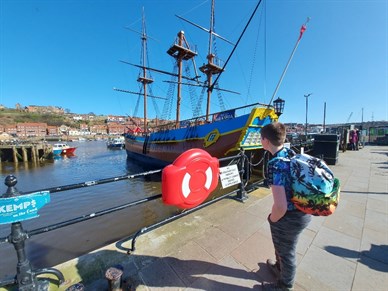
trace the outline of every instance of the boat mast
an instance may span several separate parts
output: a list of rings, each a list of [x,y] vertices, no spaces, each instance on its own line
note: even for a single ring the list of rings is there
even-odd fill
[[[168,54],[176,59],[178,70],[178,82],[177,99],[177,103],[176,110],[177,108],[176,117],[176,128],[179,128],[180,118],[181,93],[182,79],[182,70],[183,60],[189,60],[196,56],[197,54],[195,51],[191,50],[189,45],[184,35],[184,31],[180,31],[177,36],[178,36],[176,41],[174,45],[169,48],[167,52]]]
[[[171,75],[171,73],[151,68],[148,65],[148,55],[147,42],[149,38],[154,39],[147,35],[146,28],[146,23],[145,18],[144,7],[143,6],[142,17],[142,28],[141,32],[135,31],[130,28],[126,28],[135,32],[141,36],[141,43],[142,45],[140,59],[140,65],[130,63],[126,61],[121,60],[120,62],[133,66],[140,68],[140,70],[137,81],[142,84],[144,104],[144,118],[143,131],[146,135],[148,132],[148,127],[147,123],[148,119],[147,114],[147,98],[167,99],[163,97],[148,94],[148,90],[152,93],[148,85],[152,84],[154,81],[151,77],[150,73],[146,74],[148,70]],[[141,97],[141,90],[138,92],[116,88],[114,86],[113,90],[117,91],[136,95]],[[139,125],[132,120],[137,127]],[[182,78],[186,78],[183,75]]]
[[[223,70],[224,69],[213,62],[216,60],[216,56],[212,52],[212,48],[214,28],[214,0],[212,0],[211,11],[210,21],[209,38],[209,42],[208,53],[207,57],[208,63],[199,68],[201,72],[203,72],[207,77],[207,84],[208,88],[207,93],[206,118],[206,122],[210,121],[209,120],[210,112],[210,104],[212,89],[213,89],[212,82],[212,76],[215,74],[220,74]]]
[[[179,126],[180,116],[181,94],[181,90],[182,84],[181,85],[182,79],[182,59],[180,58],[177,59],[178,71],[178,79],[177,98],[177,102],[176,111],[177,109],[176,116],[176,128],[180,127]],[[184,36],[184,32],[182,31],[181,30],[178,34],[179,47],[180,46],[182,46]]]
[[[147,77],[147,72],[146,68],[147,64],[147,39],[146,28],[144,11],[144,7],[143,6],[142,21],[142,32],[141,36],[142,44],[142,76],[140,74],[137,80],[140,83],[142,83],[143,87],[144,111],[144,122],[143,129],[144,133],[148,133],[147,122],[147,85],[153,83],[153,79]]]

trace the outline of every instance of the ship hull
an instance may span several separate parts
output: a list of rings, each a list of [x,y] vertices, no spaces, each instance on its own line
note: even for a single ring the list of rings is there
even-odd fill
[[[253,108],[250,114],[246,114],[238,117],[202,124],[193,124],[184,128],[160,130],[145,136],[139,136],[132,134],[127,134],[125,138],[125,146],[128,158],[133,159],[152,167],[162,167],[171,163],[181,154],[187,150],[193,148],[197,148],[205,150],[213,157],[222,158],[235,154],[242,149],[245,150],[256,150],[262,148],[260,137],[260,129],[265,125],[274,121],[278,118],[272,109],[264,108]]]

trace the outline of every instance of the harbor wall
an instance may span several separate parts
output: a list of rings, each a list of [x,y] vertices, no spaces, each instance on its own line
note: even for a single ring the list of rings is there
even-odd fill
[[[52,158],[53,151],[52,149],[52,145],[45,143],[39,143],[35,144],[6,144],[0,145],[0,162],[12,162],[16,163],[21,162],[36,162],[38,161]]]

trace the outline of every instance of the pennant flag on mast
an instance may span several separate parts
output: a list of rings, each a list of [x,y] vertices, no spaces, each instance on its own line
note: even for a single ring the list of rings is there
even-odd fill
[[[304,32],[306,31],[307,27],[307,23],[309,22],[310,18],[311,17],[308,17],[306,23],[301,26],[300,30],[300,34],[298,39],[299,41],[302,37]]]
[[[128,131],[127,129],[127,132],[130,133],[134,134],[141,133],[143,132],[141,128],[138,126],[137,125],[134,129],[130,128],[127,127]]]
[[[298,40],[300,40],[301,39],[303,34],[305,31],[307,27],[306,28],[305,24],[303,24],[300,29],[300,35]]]
[[[142,130],[138,125],[133,131],[133,133],[141,133],[142,131]]]

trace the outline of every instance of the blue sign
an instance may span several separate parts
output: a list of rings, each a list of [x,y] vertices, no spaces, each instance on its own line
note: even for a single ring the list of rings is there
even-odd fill
[[[221,112],[219,113],[213,114],[213,121],[217,121],[229,119],[235,118],[235,110],[230,110],[228,111]]]
[[[49,191],[43,191],[30,194],[6,198],[0,198],[0,224],[7,224],[27,220],[34,218],[39,216],[37,212],[41,208],[50,201],[50,195]]]

